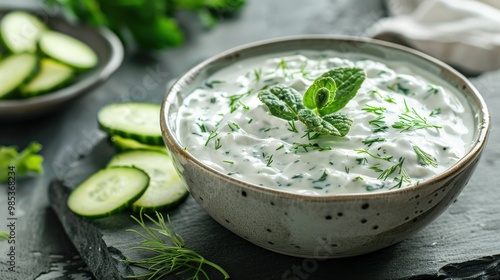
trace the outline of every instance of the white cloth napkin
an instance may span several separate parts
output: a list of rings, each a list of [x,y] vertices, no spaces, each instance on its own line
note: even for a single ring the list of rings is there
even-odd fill
[[[452,65],[467,73],[477,73],[500,69],[500,0],[387,0],[387,7],[391,16],[380,20],[367,30],[367,35],[373,38],[401,43],[422,51]]]

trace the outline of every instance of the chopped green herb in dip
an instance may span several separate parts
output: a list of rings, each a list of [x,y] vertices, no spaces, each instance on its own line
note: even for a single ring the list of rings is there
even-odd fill
[[[344,56],[331,52],[304,51],[300,54],[286,53],[282,55],[255,57],[223,69],[208,77],[204,83],[187,96],[179,112],[177,131],[182,145],[195,157],[216,170],[240,180],[262,186],[291,192],[315,195],[387,191],[414,185],[451,167],[469,150],[472,136],[467,128],[473,123],[472,113],[464,97],[447,83],[403,63],[374,61],[368,57]],[[341,80],[321,79],[324,74],[333,72],[348,75]],[[353,95],[352,99],[342,99],[343,90]],[[334,133],[324,121],[338,126]],[[280,97],[280,93],[287,93],[285,98]]]

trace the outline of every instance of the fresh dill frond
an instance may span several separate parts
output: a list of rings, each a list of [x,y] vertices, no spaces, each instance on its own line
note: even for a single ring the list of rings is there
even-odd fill
[[[419,129],[430,128],[435,128],[439,129],[441,126],[428,123],[426,118],[422,117],[413,107],[409,108],[405,100],[404,105],[405,103],[405,113],[399,115],[398,117],[399,121],[395,122],[392,127],[397,129],[401,129],[402,132],[407,131]]]
[[[382,160],[389,161],[392,159],[392,156],[382,156],[371,153],[368,149],[357,149],[353,151],[355,151],[359,154],[366,154],[372,157],[373,158]]]
[[[435,168],[439,166],[438,165],[434,157],[428,153],[424,151],[419,147],[417,145],[413,145],[413,148],[415,152],[416,153],[420,163],[424,166],[428,166],[429,165]]]
[[[138,218],[131,216],[142,228],[141,232],[134,229],[128,229],[125,231],[135,233],[142,238],[141,245],[130,248],[132,250],[141,250],[147,252],[151,256],[138,260],[127,259],[123,261],[129,264],[146,269],[148,272],[140,275],[130,276],[128,278],[136,278],[159,279],[171,274],[177,275],[182,274],[193,273],[188,279],[210,279],[209,275],[204,269],[205,266],[209,266],[215,269],[221,273],[224,279],[230,279],[229,274],[220,266],[206,259],[198,253],[193,250],[186,248],[184,241],[181,236],[176,233],[168,215],[166,221],[161,213],[156,212],[156,220],[147,214],[143,214],[142,208]],[[151,226],[146,225],[144,217],[154,224]],[[170,241],[169,243],[165,242],[162,238],[167,237]]]

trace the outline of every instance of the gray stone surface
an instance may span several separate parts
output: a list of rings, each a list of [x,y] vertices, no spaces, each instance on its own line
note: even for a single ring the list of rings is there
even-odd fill
[[[113,151],[105,143],[95,121],[96,112],[105,104],[127,100],[160,102],[170,81],[203,59],[234,46],[257,40],[289,35],[311,33],[364,35],[363,31],[384,14],[380,1],[321,0],[308,2],[299,0],[277,1],[252,0],[238,17],[226,20],[214,30],[204,30],[191,15],[181,14],[180,19],[189,36],[184,47],[146,55],[129,55],[121,68],[109,81],[70,105],[48,116],[27,122],[0,124],[0,145],[16,145],[23,147],[35,139],[43,144],[45,175],[18,181],[16,242],[16,273],[7,272],[7,244],[0,241],[0,279],[111,279],[115,276],[136,272],[115,261],[125,255],[133,257],[134,252],[124,250],[139,240],[123,229],[135,226],[126,212],[111,219],[90,222],[74,216],[65,209],[66,188],[55,179],[81,172],[87,172],[103,164]],[[186,241],[187,245],[227,269],[234,279],[479,279],[499,279],[500,229],[500,194],[496,177],[500,158],[500,136],[498,131],[500,98],[500,71],[470,78],[483,94],[491,110],[493,128],[488,145],[476,172],[460,196],[441,217],[413,237],[383,250],[364,256],[334,260],[309,260],[278,255],[255,246],[231,233],[215,222],[191,199],[170,213],[176,228]],[[4,230],[7,212],[5,195],[0,195],[0,230]],[[157,85],[146,88],[142,81],[156,71]],[[41,1],[22,1],[30,5],[41,6]],[[12,5],[11,1],[1,0],[0,5]]]

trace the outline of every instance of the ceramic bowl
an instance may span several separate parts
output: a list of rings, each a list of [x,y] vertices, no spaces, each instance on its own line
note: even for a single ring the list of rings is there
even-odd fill
[[[50,112],[62,107],[69,102],[83,95],[110,77],[119,67],[123,61],[124,53],[124,48],[118,37],[114,33],[107,29],[103,28],[98,29],[82,25],[76,25],[69,22],[62,18],[55,16],[50,16],[47,11],[39,10],[23,10],[29,13],[36,15],[53,30],[67,34],[82,41],[94,50],[98,56],[99,62],[95,68],[77,77],[75,81],[64,87],[56,90],[52,92],[26,99],[0,100],[0,121],[15,121],[31,119]],[[2,9],[0,12],[0,19],[5,14],[15,9]]]
[[[490,125],[489,113],[481,96],[461,74],[436,59],[407,48],[384,42],[359,38],[323,36],[302,36],[255,43],[230,50],[209,59],[196,66],[175,82],[162,103],[161,124],[164,140],[172,156],[179,173],[186,183],[192,196],[217,222],[236,234],[257,245],[276,252],[302,257],[329,258],[354,256],[371,252],[401,241],[415,233],[437,218],[457,197],[467,183],[477,164],[486,141]],[[473,134],[473,143],[469,151],[452,167],[445,172],[414,186],[391,191],[374,193],[313,196],[289,193],[236,180],[203,164],[181,146],[176,133],[176,114],[184,97],[215,71],[244,59],[265,54],[307,49],[314,50],[333,50],[343,53],[358,53],[371,55],[386,60],[402,61],[422,69],[455,87],[469,102],[475,117],[475,124],[470,129]]]

